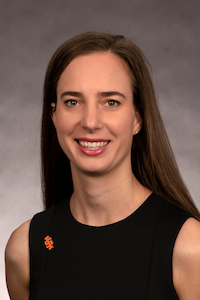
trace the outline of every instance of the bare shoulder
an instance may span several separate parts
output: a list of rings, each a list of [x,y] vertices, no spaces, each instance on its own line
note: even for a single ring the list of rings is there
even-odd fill
[[[183,225],[179,233],[175,243],[173,255],[173,283],[180,300],[195,300],[200,299],[200,287],[199,283],[200,279],[200,222],[193,218],[189,218]]]
[[[29,232],[30,220],[23,224],[12,233],[10,238],[7,244],[5,252],[6,274],[6,278],[8,289],[11,299],[16,300],[21,299],[22,300],[28,299],[29,293],[29,276],[30,278],[29,271]]]
[[[17,261],[22,259],[22,255],[23,253],[23,258],[25,253],[28,254],[27,251],[27,249],[29,253],[28,243],[29,241],[29,232],[30,220],[28,220],[15,230],[11,235],[7,244],[5,252],[6,261],[8,261],[6,260],[18,262]]]

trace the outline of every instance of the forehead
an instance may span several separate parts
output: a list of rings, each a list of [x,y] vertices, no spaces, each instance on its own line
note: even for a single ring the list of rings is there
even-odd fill
[[[111,89],[116,87],[126,89],[132,89],[131,79],[132,77],[130,69],[127,64],[123,59],[116,55],[112,53],[108,52],[95,52],[95,53],[83,55],[79,56],[72,60],[63,72],[60,77],[57,88],[61,88],[64,86],[73,86],[70,88],[81,88],[84,86],[90,86],[96,87],[100,89]]]

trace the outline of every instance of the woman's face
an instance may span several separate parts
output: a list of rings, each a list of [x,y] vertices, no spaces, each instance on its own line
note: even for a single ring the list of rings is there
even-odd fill
[[[62,74],[58,82],[57,89],[57,101],[56,110],[52,109],[52,119],[56,128],[58,140],[63,150],[71,162],[71,167],[83,172],[101,174],[111,171],[123,165],[131,167],[130,155],[133,135],[140,130],[141,124],[141,120],[140,116],[135,110],[133,104],[131,80],[130,70],[127,65],[120,57],[108,52],[99,52],[80,56],[71,61]],[[51,107],[56,108],[53,102]]]

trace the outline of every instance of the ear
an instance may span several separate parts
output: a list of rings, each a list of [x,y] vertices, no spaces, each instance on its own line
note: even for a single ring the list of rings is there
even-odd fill
[[[55,117],[56,111],[56,103],[52,102],[51,105],[51,117],[55,127],[56,124],[56,115]]]
[[[133,135],[134,135],[138,134],[142,127],[142,123],[143,123],[141,115],[138,110],[137,112],[136,110],[135,115],[135,117],[133,129]]]

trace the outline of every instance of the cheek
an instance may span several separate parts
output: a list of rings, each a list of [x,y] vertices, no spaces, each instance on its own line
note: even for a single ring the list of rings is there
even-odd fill
[[[59,143],[62,149],[66,156],[70,159],[71,155],[70,150],[70,137],[74,131],[74,126],[72,122],[68,116],[64,116],[62,115],[58,117],[57,116],[56,125],[57,138]]]
[[[118,118],[114,120],[110,119],[110,125],[112,128],[114,135],[119,136],[119,135],[121,136],[123,140],[130,139],[132,139],[133,133],[134,121],[134,117],[132,113],[127,112],[122,115],[123,116],[118,116]]]
[[[68,135],[72,133],[74,129],[75,123],[73,118],[69,116],[64,115],[66,116],[60,115],[62,116],[58,116],[56,123],[56,128],[58,136],[61,135],[66,135],[66,134]]]

